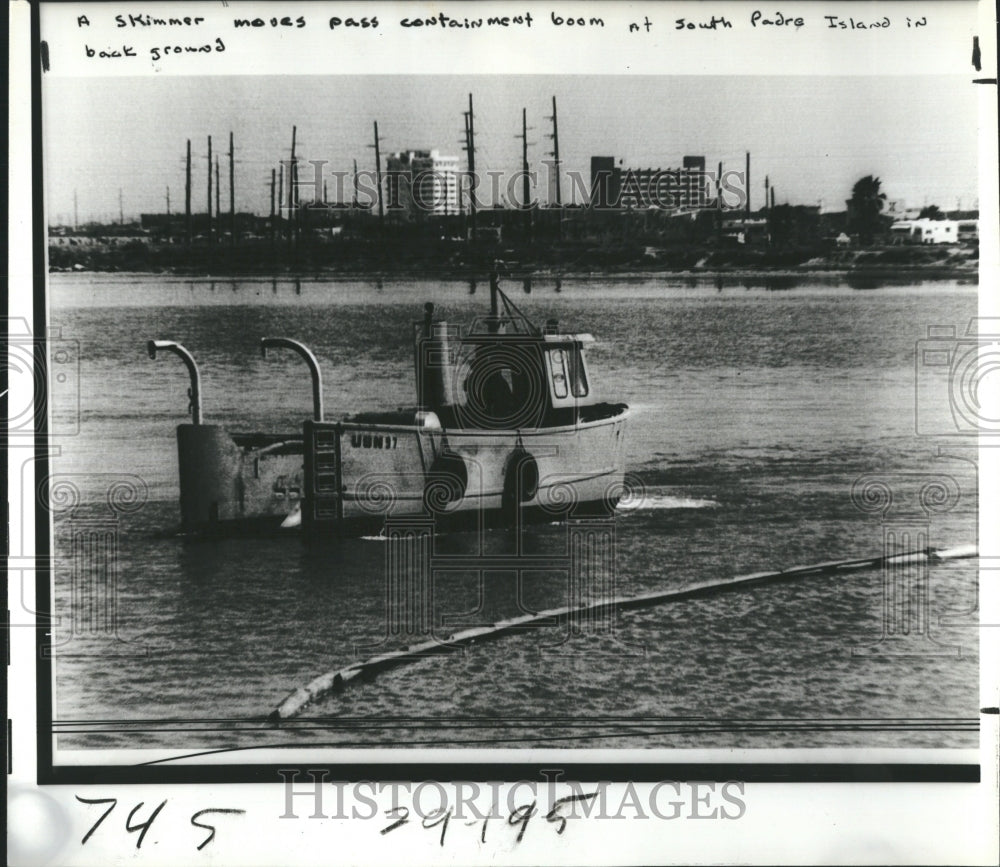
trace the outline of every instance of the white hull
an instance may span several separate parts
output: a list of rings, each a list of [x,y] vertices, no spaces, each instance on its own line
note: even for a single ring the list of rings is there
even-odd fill
[[[519,460],[536,464],[531,479],[516,495],[521,506],[552,513],[553,519],[570,513],[575,506],[596,503],[613,505],[622,495],[626,411],[608,418],[563,427],[514,431],[492,430],[447,430],[344,423],[324,426],[333,437],[339,437],[339,497],[331,490],[314,490],[317,509],[311,517],[317,521],[395,517],[425,514],[429,510],[444,516],[467,512],[502,510],[511,496],[513,464]],[[447,455],[451,462],[441,475],[441,457]]]

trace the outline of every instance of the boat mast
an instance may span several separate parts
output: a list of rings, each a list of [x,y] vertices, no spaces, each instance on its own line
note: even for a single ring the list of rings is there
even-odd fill
[[[499,268],[496,263],[490,275],[490,330],[495,331],[498,329],[499,323],[498,319],[499,315],[498,306],[499,284]]]
[[[469,107],[466,116],[467,144],[466,144],[468,168],[470,180],[469,197],[469,216],[470,240],[475,243],[477,231],[477,202],[476,197],[477,181],[475,165],[475,135],[473,101],[473,95],[469,92]]]

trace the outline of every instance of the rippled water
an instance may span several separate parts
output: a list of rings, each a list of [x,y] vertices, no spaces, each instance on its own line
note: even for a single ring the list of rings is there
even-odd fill
[[[51,464],[57,480],[71,480],[81,494],[75,510],[56,502],[56,610],[69,614],[57,631],[56,710],[61,747],[168,746],[180,752],[266,744],[576,746],[974,746],[978,683],[974,559],[930,566],[930,631],[915,629],[906,654],[867,651],[883,635],[882,576],[877,569],[745,589],[621,613],[617,618],[522,632],[399,668],[308,708],[303,722],[276,730],[261,721],[290,691],[324,672],[420,638],[389,634],[385,605],[387,544],[377,538],[305,543],[298,538],[185,539],[170,533],[178,520],[174,427],[185,419],[187,379],[177,358],[147,359],[146,339],[176,339],[195,353],[202,370],[205,419],[236,430],[295,431],[310,410],[310,384],[300,361],[281,353],[262,361],[256,346],[261,335],[294,337],[312,347],[324,370],[327,416],[414,403],[410,326],[428,299],[454,323],[468,322],[488,305],[488,286],[454,281],[194,280],[163,276],[56,275],[50,281],[51,322],[79,355],[52,394],[61,451]],[[589,352],[592,381],[605,398],[631,404],[627,465],[643,489],[615,521],[614,594],[622,597],[754,572],[882,553],[885,523],[851,501],[852,485],[864,475],[889,483],[896,496],[885,520],[940,547],[976,541],[975,454],[962,438],[922,437],[915,434],[915,347],[931,325],[965,326],[976,311],[976,286],[941,281],[861,290],[833,282],[773,287],[657,280],[534,281],[530,294],[507,286],[517,304],[535,321],[557,317],[567,330],[593,332],[597,342]],[[436,555],[466,556],[465,567],[435,574],[431,618],[436,634],[568,604],[567,576],[556,571],[476,573],[469,555],[512,553],[519,542],[509,529],[438,537]],[[117,641],[79,626],[94,621],[71,565],[74,533],[86,523],[112,529],[117,567]],[[108,485],[125,473],[142,478],[149,500],[112,518],[105,501]],[[559,554],[568,545],[566,525],[531,526],[520,541],[524,554]],[[948,478],[953,495],[934,512],[921,506],[920,488]],[[951,424],[946,401],[922,407],[940,428]]]

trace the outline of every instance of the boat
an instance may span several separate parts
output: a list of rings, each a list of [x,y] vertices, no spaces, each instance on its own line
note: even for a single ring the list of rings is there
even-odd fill
[[[200,375],[192,354],[173,340],[149,340],[149,356],[168,351],[182,358],[190,375],[191,422],[177,426],[181,529],[185,533],[300,530],[312,534],[363,535],[383,530],[388,520],[432,519],[436,529],[469,526],[491,526],[612,515],[623,492],[625,435],[629,407],[606,399],[589,372],[586,356],[591,334],[563,332],[554,319],[536,327],[503,292],[494,272],[490,282],[490,311],[463,329],[435,316],[434,304],[425,304],[423,318],[413,324],[415,406],[390,410],[359,410],[332,421],[324,418],[322,377],[318,360],[306,346],[291,338],[261,338],[261,353],[283,348],[296,352],[307,364],[312,381],[313,417],[304,420],[301,431],[284,433],[236,433],[202,421]]]

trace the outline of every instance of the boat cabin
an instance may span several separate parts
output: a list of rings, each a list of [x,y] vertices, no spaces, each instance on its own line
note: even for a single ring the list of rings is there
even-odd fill
[[[498,430],[559,427],[602,418],[621,412],[622,404],[604,404],[590,381],[584,347],[594,342],[590,334],[560,333],[556,320],[549,320],[542,330],[533,325],[499,289],[494,287],[491,315],[477,319],[466,333],[433,316],[433,305],[426,305],[424,321],[416,326],[415,355],[418,409],[435,414],[444,428]]]

